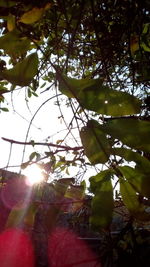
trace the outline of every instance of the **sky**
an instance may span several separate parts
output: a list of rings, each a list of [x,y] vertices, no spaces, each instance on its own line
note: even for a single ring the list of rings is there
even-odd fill
[[[23,90],[14,93],[12,97],[13,101],[13,106],[12,108],[11,94],[7,95],[6,97],[8,104],[1,105],[9,108],[10,112],[0,112],[0,122],[1,126],[0,137],[0,169],[6,166],[8,162],[8,158],[10,149],[10,143],[2,140],[2,137],[15,140],[25,142],[26,136],[30,121],[37,110],[44,101],[49,98],[50,93],[49,92],[41,94],[39,97],[32,96],[29,100],[28,107],[25,100],[24,88]],[[53,103],[57,100],[55,98],[43,105],[37,114],[34,119],[31,127],[29,133],[27,141],[33,140],[36,142],[45,142],[46,138],[49,137],[49,142],[55,142],[66,134],[65,128],[66,128],[62,120],[58,118],[60,114],[58,107]],[[9,165],[19,165],[21,162],[23,149],[23,145],[16,145],[14,144],[12,148],[12,153]],[[72,114],[69,114],[67,109],[64,106],[63,110],[64,114],[67,114],[67,119],[69,123]],[[33,152],[33,148],[28,146],[26,149],[27,153],[25,154],[27,155],[29,151]],[[28,156],[26,156],[24,160],[28,160]],[[40,147],[42,152],[43,147]],[[45,146],[44,148],[45,152],[46,150]]]
[[[38,95],[40,96],[38,97],[33,96],[28,99],[28,107],[25,100],[25,89],[23,88],[13,93],[12,98],[10,94],[5,94],[6,99],[5,103],[0,106],[9,108],[9,112],[0,112],[0,123],[1,127],[0,134],[0,168],[4,168],[10,171],[16,172],[20,173],[20,164],[22,163],[22,159],[24,146],[22,145],[12,144],[11,155],[10,154],[10,144],[2,139],[2,137],[7,138],[12,140],[24,142],[26,140],[26,136],[30,122],[38,108],[49,98],[53,96],[55,93],[53,90],[52,92],[48,91]],[[27,141],[33,140],[36,142],[45,142],[48,137],[48,142],[57,143],[57,140],[61,140],[65,137],[68,132],[64,123],[61,117],[60,111],[57,105],[55,104],[56,98],[54,98],[48,102],[44,105],[42,107],[35,117],[32,123],[29,133]],[[68,125],[71,120],[73,115],[70,109],[66,108],[65,101],[61,103],[63,111],[63,114]],[[87,186],[89,185],[88,178],[91,176],[96,174],[96,169],[89,166],[89,169],[84,177],[86,181]],[[31,146],[26,146],[25,156],[23,162],[29,161],[29,156],[35,149]],[[78,173],[79,169],[78,167],[73,167],[69,167],[69,175],[65,175],[65,177],[74,177]],[[49,151],[46,146],[35,146],[36,151],[44,154],[45,151]],[[68,137],[66,145],[71,146],[77,146],[77,145],[71,136]],[[79,138],[78,131],[74,130],[75,135]],[[22,170],[21,173],[26,175],[26,170]],[[52,175],[50,179],[56,178]],[[12,166],[7,169],[7,165]]]
[[[22,158],[24,146],[15,144],[12,145],[10,160],[9,157],[11,144],[1,139],[2,137],[7,138],[12,140],[24,142],[26,138],[26,136],[30,122],[38,108],[49,98],[55,94],[55,92],[50,92],[48,91],[38,95],[40,96],[38,97],[33,96],[27,100],[29,100],[28,107],[25,100],[25,89],[23,88],[19,91],[14,92],[11,99],[11,94],[5,94],[6,98],[5,103],[0,107],[7,107],[9,110],[9,112],[0,112],[0,123],[1,127],[0,134],[0,168],[4,168],[8,165],[13,167],[7,169],[16,172],[20,172],[20,168],[19,166],[22,162]],[[65,137],[68,132],[64,123],[61,117],[59,109],[57,105],[55,105],[56,98],[54,98],[46,103],[40,110],[36,115],[32,123],[29,133],[27,141],[33,140],[36,142],[46,142],[46,140],[49,136],[48,142],[56,144],[57,140],[61,140]],[[70,109],[66,107],[65,102],[62,101],[61,103],[65,120],[69,124],[72,119],[73,114]],[[29,161],[29,156],[35,149],[31,146],[26,146],[26,151],[25,156],[23,162]],[[78,168],[74,167],[69,167],[69,176],[73,177],[78,172]],[[39,151],[44,154],[45,151],[49,151],[46,146],[35,146],[36,151]],[[71,146],[77,146],[71,135],[67,140],[66,145]],[[94,173],[91,167],[86,177],[90,177]],[[79,138],[78,131],[74,130],[75,135]],[[13,98],[13,104],[11,103]]]

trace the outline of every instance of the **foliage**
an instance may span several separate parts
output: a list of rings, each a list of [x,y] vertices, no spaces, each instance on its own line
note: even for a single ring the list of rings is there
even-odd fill
[[[65,138],[58,140],[57,144],[47,143],[47,146],[54,148],[37,158],[36,162],[43,161],[42,166],[47,173],[54,172],[58,175],[64,171],[69,175],[69,167],[79,165],[80,170],[87,170],[88,166],[95,166],[98,173],[90,178],[90,188],[93,194],[91,223],[98,229],[102,227],[108,227],[111,221],[113,206],[113,181],[116,180],[116,184],[120,183],[120,193],[125,204],[133,216],[139,220],[149,219],[149,214],[143,202],[144,198],[149,198],[150,174],[149,162],[150,148],[149,142],[150,124],[149,120],[150,102],[149,90],[150,72],[149,62],[150,52],[150,21],[149,17],[150,7],[149,1],[113,1],[109,0],[89,1],[80,0],[54,1],[12,1],[0,1],[1,32],[0,45],[2,59],[0,63],[1,73],[0,91],[2,96],[0,100],[4,103],[7,84],[12,83],[10,90],[18,90],[18,86],[27,88],[29,97],[44,88],[52,93],[56,89],[57,106],[61,109],[61,99],[66,102],[67,107],[74,113],[70,125],[78,129],[83,147],[79,145],[75,137],[76,147],[67,146]],[[31,154],[29,161],[22,164],[32,164],[35,154]],[[36,146],[36,142],[32,141],[29,145]],[[44,83],[40,88],[39,83],[42,79]],[[68,135],[73,132],[68,127]],[[102,163],[105,170],[100,171]],[[5,57],[9,58],[9,62],[4,61]],[[76,178],[81,178],[79,172]],[[63,118],[63,110],[61,117]]]

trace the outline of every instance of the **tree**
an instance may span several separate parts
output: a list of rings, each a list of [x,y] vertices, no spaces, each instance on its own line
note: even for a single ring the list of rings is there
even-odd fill
[[[109,0],[69,1],[35,1],[31,2],[27,1],[0,1],[1,11],[1,30],[2,34],[0,38],[1,60],[1,103],[5,102],[5,94],[24,88],[27,92],[29,98],[41,90],[49,91],[56,102],[61,112],[61,117],[65,122],[62,106],[62,101],[73,114],[69,125],[67,135],[73,135],[74,127],[78,130],[81,141],[78,142],[78,138],[73,136],[76,143],[74,147],[66,144],[66,137],[58,140],[56,144],[50,143],[43,144],[50,148],[50,152],[45,152],[44,156],[34,151],[29,157],[29,162],[22,162],[22,168],[35,162],[41,163],[46,172],[52,171],[59,175],[59,171],[68,171],[68,166],[77,166],[79,170],[77,178],[89,168],[95,167],[97,174],[90,177],[90,189],[93,194],[91,223],[98,229],[102,227],[108,227],[111,221],[113,210],[113,194],[116,184],[120,183],[120,191],[122,199],[133,217],[142,220],[149,220],[150,216],[142,200],[150,197],[149,183],[150,165],[149,156],[150,151],[149,138],[150,127],[149,118],[150,103],[149,90],[150,70],[149,66],[150,46],[150,23],[149,18],[150,6],[149,1],[113,1]],[[42,144],[35,141],[27,142],[27,138],[24,144],[34,146]],[[1,111],[7,111],[5,107],[1,107]],[[12,144],[18,141],[7,140]],[[7,65],[5,58],[10,58]],[[111,184],[115,180],[115,187]]]

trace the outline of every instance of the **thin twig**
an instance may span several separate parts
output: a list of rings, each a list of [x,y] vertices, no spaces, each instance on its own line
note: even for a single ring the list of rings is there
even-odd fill
[[[49,146],[58,148],[65,149],[66,151],[70,150],[74,150],[74,151],[83,149],[83,147],[82,146],[74,147],[60,145],[51,143],[34,142],[30,141],[32,142],[23,142],[10,139],[2,137],[3,140],[11,143],[11,144],[26,145],[24,146],[29,145],[36,146],[34,145]]]

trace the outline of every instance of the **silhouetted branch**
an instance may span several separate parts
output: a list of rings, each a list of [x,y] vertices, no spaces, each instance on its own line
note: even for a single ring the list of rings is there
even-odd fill
[[[12,144],[25,145],[29,145],[36,146],[34,145],[49,146],[63,149],[67,151],[71,150],[75,151],[83,149],[83,147],[82,146],[76,147],[65,146],[51,143],[34,142],[33,141],[29,142],[23,142],[10,139],[2,137],[3,140],[8,142]]]

